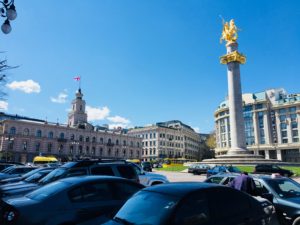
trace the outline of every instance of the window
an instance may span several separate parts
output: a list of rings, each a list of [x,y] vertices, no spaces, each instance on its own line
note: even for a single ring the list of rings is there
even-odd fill
[[[134,179],[138,178],[136,176],[136,174],[134,170],[131,166],[123,165],[119,166],[117,166],[117,170],[118,170],[121,176],[122,177],[128,179]]]
[[[48,143],[47,146],[47,151],[50,152],[51,152],[52,148],[52,143]]]
[[[48,134],[48,138],[51,139],[53,139],[54,134],[53,133],[51,130]]]
[[[59,135],[60,139],[64,139],[64,133],[60,133],[60,137]]]
[[[90,138],[88,137],[86,137],[86,142],[89,142],[90,140]]]
[[[296,107],[290,107],[289,110],[289,112],[293,112],[292,113],[296,112]]]
[[[92,140],[93,143],[97,142],[96,141],[96,137],[93,137]]]
[[[100,138],[100,144],[103,144],[103,138]]]
[[[123,141],[123,146],[126,146],[126,140]]]
[[[174,220],[172,224],[173,225],[188,225],[195,224],[200,225],[209,224],[210,219],[209,208],[208,202],[205,196],[205,193],[195,193],[197,194],[193,194],[183,201],[176,211]]]
[[[16,128],[15,127],[11,127],[10,130],[9,134],[14,135],[16,134]]]
[[[91,169],[91,174],[94,175],[103,175],[114,176],[114,174],[111,167],[107,166],[97,166],[92,168]]]
[[[284,107],[283,109],[279,109],[279,113],[281,114],[285,114],[286,113],[286,109]]]
[[[113,185],[115,189],[114,193],[117,193],[119,199],[123,200],[127,200],[129,198],[138,191],[140,190],[140,186],[135,184],[122,182],[118,181],[119,182],[113,182]]]
[[[38,138],[42,137],[42,131],[40,130],[39,129],[36,133],[36,137],[40,137]]]
[[[79,141],[82,142],[83,140],[83,136],[81,134],[79,137]]]
[[[71,134],[70,139],[72,140],[76,139],[75,138],[74,134]]]
[[[116,145],[119,145],[119,140],[117,138],[116,143]]]

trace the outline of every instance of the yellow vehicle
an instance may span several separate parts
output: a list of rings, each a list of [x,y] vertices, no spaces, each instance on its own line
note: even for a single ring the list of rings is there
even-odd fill
[[[45,164],[52,163],[56,163],[59,161],[53,156],[36,156],[35,158],[34,156],[33,163],[36,164]]]
[[[163,161],[163,168],[169,167],[172,166],[177,166],[182,165],[187,162],[191,162],[196,160],[181,158],[165,158]]]
[[[135,163],[135,164],[139,164],[142,162],[138,159],[128,159],[125,161]]]

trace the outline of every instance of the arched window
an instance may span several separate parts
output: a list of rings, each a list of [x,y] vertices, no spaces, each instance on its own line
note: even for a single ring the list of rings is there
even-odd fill
[[[112,155],[111,154],[111,149],[109,147],[108,152],[108,156]]]
[[[86,142],[89,142],[90,140],[90,138],[88,137],[86,137]]]
[[[119,145],[119,140],[117,138],[116,143],[116,145]]]
[[[36,149],[34,150],[39,151],[40,151],[40,142],[37,142],[35,145]]]
[[[54,134],[53,133],[51,130],[48,134],[48,138],[51,139],[53,139]]]
[[[16,134],[16,128],[15,127],[11,127],[10,130],[9,134],[14,135]]]
[[[111,139],[109,137],[108,142],[108,144],[111,144]]]
[[[97,142],[96,141],[96,137],[93,137],[92,140],[93,143]]]
[[[40,130],[39,129],[36,133],[36,137],[42,137],[42,131]]]
[[[79,141],[83,142],[81,141],[83,141],[83,136],[81,134],[79,137]]]
[[[60,139],[64,139],[64,133],[60,133],[60,137],[59,135]]]
[[[137,143],[137,147],[139,148],[140,147],[140,143],[138,141]]]
[[[95,155],[96,153],[96,148],[94,147],[92,147],[92,155]]]
[[[24,137],[25,136],[28,136],[29,134],[29,129],[27,128],[25,128],[23,132]]]
[[[123,146],[126,146],[126,140],[123,141]]]
[[[103,138],[100,138],[100,144],[103,144]]]

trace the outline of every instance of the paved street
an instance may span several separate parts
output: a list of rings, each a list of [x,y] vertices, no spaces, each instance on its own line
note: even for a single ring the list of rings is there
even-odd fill
[[[170,182],[195,182],[199,181],[200,182],[205,180],[206,179],[206,175],[194,175],[189,173],[181,172],[174,172],[158,171],[154,171],[154,173],[156,173],[161,174],[166,176]],[[274,218],[272,220],[271,225],[279,225],[278,221],[277,220],[274,215]],[[298,177],[293,179],[297,181],[298,182],[300,182],[300,178]]]

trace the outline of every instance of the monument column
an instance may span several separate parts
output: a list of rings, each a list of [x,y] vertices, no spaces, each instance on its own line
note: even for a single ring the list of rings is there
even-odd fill
[[[227,51],[227,54],[221,57],[220,64],[227,64],[228,90],[228,97],[230,120],[231,143],[231,147],[227,153],[227,155],[232,155],[249,154],[246,148],[245,133],[245,128],[243,114],[243,107],[241,86],[240,69],[240,63],[244,64],[247,58],[238,52],[237,33],[237,28],[235,25],[233,19],[229,23],[225,22],[221,39],[227,41],[226,47]]]

